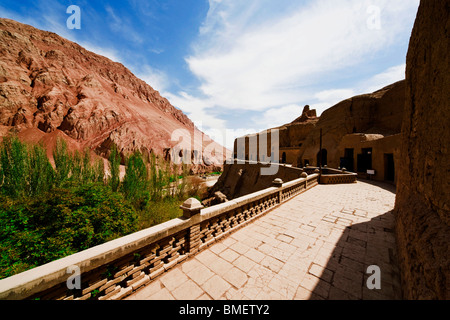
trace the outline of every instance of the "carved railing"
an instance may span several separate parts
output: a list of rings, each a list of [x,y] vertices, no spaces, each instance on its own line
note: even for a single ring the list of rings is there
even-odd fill
[[[273,187],[208,208],[203,208],[197,200],[189,199],[182,205],[183,217],[120,238],[7,278],[0,281],[0,299],[83,300],[120,300],[152,281],[166,271],[220,239],[270,211],[285,201],[317,185],[319,177],[316,173],[307,177],[305,172],[304,177],[287,183],[275,180]]]
[[[322,173],[319,180],[321,184],[339,184],[356,183],[358,174],[351,172],[345,170],[347,169],[336,169],[324,167],[322,169]],[[302,169],[308,174],[317,173],[319,172],[319,167],[306,167]]]

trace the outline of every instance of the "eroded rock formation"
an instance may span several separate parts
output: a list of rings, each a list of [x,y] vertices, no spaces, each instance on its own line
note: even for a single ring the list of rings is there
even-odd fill
[[[375,92],[352,97],[341,102],[323,112],[319,119],[314,110],[310,110],[307,105],[304,109],[302,115],[291,123],[274,129],[279,130],[279,162],[301,167],[308,165],[319,166],[320,134],[322,130],[322,165],[335,168],[344,167],[350,171],[357,172],[361,177],[366,177],[368,169],[375,170],[374,179],[379,180],[387,180],[395,183],[396,179],[395,170],[400,164],[401,129],[405,99],[405,81],[403,80],[385,87]],[[250,160],[256,160],[256,156],[250,154],[248,145],[255,136],[260,136],[260,134],[246,136],[245,159]],[[239,158],[237,150],[239,138],[235,142],[235,157]]]
[[[184,129],[193,137],[195,131],[201,137],[203,136],[188,117],[180,110],[174,107],[154,89],[136,77],[123,65],[86,50],[79,45],[50,32],[46,32],[8,19],[0,19],[0,137],[13,129],[21,133],[23,137],[34,137],[34,132],[45,140],[46,135],[58,135],[69,141],[76,141],[81,148],[88,147],[101,157],[108,157],[111,144],[116,144],[122,155],[138,150],[163,156],[164,150],[172,148],[179,142],[171,141],[171,135],[177,129]],[[201,150],[212,142],[197,141],[191,149]],[[220,158],[223,149],[217,145],[215,157]]]
[[[356,96],[343,101],[323,112],[319,121],[304,143],[298,161],[298,165],[305,164],[305,159],[311,164],[317,165],[317,157],[320,147],[320,131],[322,128],[322,148],[327,149],[327,166],[336,168],[340,166],[340,158],[344,156],[341,144],[345,136],[352,135],[357,135],[359,140],[375,140],[401,133],[401,127],[405,97],[405,81],[400,81],[377,91],[373,93]]]

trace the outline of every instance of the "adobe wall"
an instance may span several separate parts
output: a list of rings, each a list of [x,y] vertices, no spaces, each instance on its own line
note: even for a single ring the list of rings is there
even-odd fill
[[[390,182],[396,183],[398,174],[397,173],[398,168],[403,164],[400,155],[400,148],[402,135],[398,134],[385,137],[381,137],[377,139],[370,139],[371,135],[357,134],[352,134],[344,137],[341,142],[338,149],[338,154],[342,157],[344,156],[346,148],[350,149],[354,149],[354,172],[357,172],[358,162],[357,154],[361,153],[363,148],[372,148],[372,166],[375,171],[375,175],[370,177],[371,179],[379,181],[385,181],[385,154],[392,154],[394,159],[395,176],[393,181]],[[367,175],[358,172],[358,178],[367,178]]]
[[[280,163],[284,163],[282,161],[283,153],[287,154],[286,155],[286,161],[285,163],[289,165],[296,165],[300,152],[300,148],[295,148],[291,147],[293,148],[280,148],[279,151],[280,159]]]
[[[400,167],[395,210],[396,216],[396,232],[401,271],[403,295],[407,299],[450,299],[450,257],[449,253],[450,233],[450,180],[449,176],[450,168],[449,153],[450,129],[450,5],[449,1],[422,0],[418,12],[411,38],[407,58],[406,81],[406,101],[403,122],[403,133],[401,157],[405,164]]]
[[[332,167],[337,168],[340,163],[340,157],[345,156],[339,151],[339,146],[344,136],[355,133],[380,134],[384,136],[394,135],[401,132],[401,127],[405,94],[405,81],[400,81],[373,93],[356,96],[343,101],[323,112],[319,121],[306,139],[301,149],[298,162],[308,160],[313,165],[317,165],[317,154],[320,148],[320,128],[323,132],[322,139],[322,147],[327,150],[328,156],[328,167]]]

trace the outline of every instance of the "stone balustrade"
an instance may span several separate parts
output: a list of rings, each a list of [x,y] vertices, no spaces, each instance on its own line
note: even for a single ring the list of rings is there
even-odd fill
[[[153,280],[166,271],[220,239],[242,227],[293,197],[317,185],[319,178],[318,174],[308,175],[304,173],[302,178],[285,183],[276,178],[274,186],[206,209],[196,199],[189,199],[181,206],[184,216],[167,222],[129,235],[49,263],[2,280],[0,280],[0,299],[83,300],[120,300]],[[76,276],[81,287],[70,289],[68,283],[77,285]],[[78,269],[79,274],[72,273]]]
[[[349,172],[345,168],[341,169],[336,169],[325,167],[322,168],[322,173],[319,180],[321,184],[336,184],[355,183],[357,180],[357,173]],[[319,173],[319,167],[306,167],[302,169],[308,174]]]
[[[322,175],[320,177],[320,183],[323,184],[336,184],[355,183],[357,180],[357,173],[349,172],[344,168],[342,170],[338,169],[326,168],[327,169],[323,169]]]

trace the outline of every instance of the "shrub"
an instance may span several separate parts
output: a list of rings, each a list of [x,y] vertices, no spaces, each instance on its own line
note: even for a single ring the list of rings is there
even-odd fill
[[[121,194],[112,192],[109,188],[99,184],[90,184],[72,189],[55,189],[34,199],[13,200],[3,197],[0,206],[0,248],[1,252],[0,277],[6,277],[18,272],[46,263],[128,234],[137,231],[137,214],[133,207],[129,205]]]

